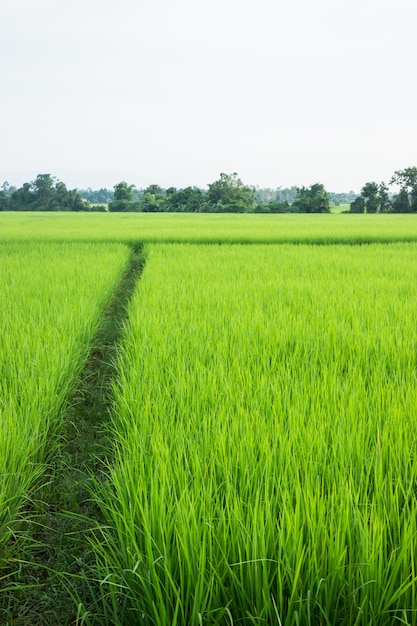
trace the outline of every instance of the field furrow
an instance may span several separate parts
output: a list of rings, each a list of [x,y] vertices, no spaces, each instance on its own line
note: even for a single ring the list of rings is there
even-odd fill
[[[48,462],[56,452],[59,445],[64,408],[88,352],[91,340],[97,329],[103,308],[128,261],[129,248],[122,244],[67,244],[28,243],[0,245],[0,318],[1,322],[0,387],[0,569],[5,568],[16,554],[21,526],[18,522],[23,506],[31,503],[31,493]]]

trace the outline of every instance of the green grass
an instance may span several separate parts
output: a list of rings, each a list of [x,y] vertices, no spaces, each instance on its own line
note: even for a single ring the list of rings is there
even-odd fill
[[[26,541],[20,548],[21,559],[16,574],[8,579],[8,599],[0,610],[0,623],[10,626],[52,626],[77,623],[77,603],[72,600],[75,595],[85,600],[99,597],[99,584],[85,578],[95,562],[89,541],[91,529],[104,522],[90,494],[92,481],[105,476],[105,456],[108,450],[108,422],[112,400],[112,381],[116,373],[115,358],[122,329],[126,319],[126,305],[133,292],[143,264],[140,248],[132,251],[129,265],[108,301],[101,316],[99,328],[92,340],[89,356],[77,380],[75,393],[69,399],[61,429],[61,445],[49,464],[45,478],[37,488],[30,507],[25,510]]]
[[[89,350],[89,344],[97,329],[102,307],[110,295],[128,260],[129,249],[121,244],[76,244],[68,242],[64,244],[29,243],[0,245],[0,316],[2,327],[2,339],[0,359],[0,577],[14,568],[19,549],[19,538],[25,529],[24,518],[26,509],[36,495],[35,491],[42,473],[57,452],[65,406]],[[4,597],[2,592],[7,581],[0,588],[0,603]]]
[[[131,307],[120,358],[113,422],[115,459],[107,486],[97,485],[96,496],[107,523],[94,544],[105,612],[85,614],[85,624],[193,624],[371,625],[414,624],[416,619],[417,448],[414,419],[417,411],[417,246],[397,244],[382,246],[149,246],[147,266]]]
[[[195,624],[364,625],[415,624],[417,620],[415,418],[417,407],[417,243],[417,221],[415,215],[200,215],[24,214],[0,213],[0,270],[2,346],[0,353],[0,533],[0,614],[9,626],[50,624],[191,626]],[[107,464],[103,464],[104,426],[108,410],[110,379],[100,379],[94,368],[79,389],[78,413],[67,406],[108,301],[128,262],[128,246],[146,241],[147,266],[129,310],[122,347],[99,342],[100,359],[114,372],[112,358],[119,356]],[[22,585],[36,585],[24,595]],[[12,606],[19,595],[23,602],[18,608]],[[96,475],[93,489],[89,472]]]
[[[159,242],[222,243],[351,243],[417,241],[417,215],[347,215],[343,214],[313,215],[280,215],[160,214],[124,214],[10,213],[2,212],[0,216],[0,230],[2,241],[19,241],[36,239],[54,241],[70,240],[97,241]]]

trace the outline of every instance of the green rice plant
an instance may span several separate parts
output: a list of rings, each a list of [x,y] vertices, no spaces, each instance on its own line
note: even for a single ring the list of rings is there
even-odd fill
[[[357,246],[228,246],[160,245],[147,248],[147,263],[131,308],[121,352],[113,418],[114,456],[107,485],[97,485],[96,496],[107,522],[94,542],[103,605],[115,609],[90,623],[180,625],[188,624],[368,625],[415,624],[417,617],[416,543],[417,531],[415,416],[417,412],[417,247],[413,244]]]
[[[219,243],[312,243],[319,244],[338,243],[355,244],[417,241],[417,220],[415,215],[383,214],[379,215],[337,214],[283,214],[279,215],[245,214],[221,214],[123,213],[100,213],[0,212],[0,233],[3,241],[30,241],[35,239],[46,241],[115,241],[156,243],[160,242]]]
[[[76,382],[76,378],[88,353],[89,344],[98,326],[102,309],[128,261],[129,249],[121,244],[80,244],[10,243],[0,246],[0,310],[1,330],[0,377],[0,573],[16,553],[16,542],[19,532],[17,521],[21,508],[31,499],[31,493],[50,458],[57,452],[63,409]]]

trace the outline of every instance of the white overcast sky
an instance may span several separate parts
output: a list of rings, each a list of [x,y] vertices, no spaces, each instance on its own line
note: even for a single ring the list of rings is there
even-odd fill
[[[322,182],[329,191],[358,191],[367,180],[388,181],[394,170],[417,165],[417,0],[199,0],[0,0],[1,91],[0,96],[0,184],[5,180],[18,186],[42,173],[51,173],[71,187],[111,187],[122,179],[141,188],[155,182],[164,187],[205,186],[218,178],[221,172],[237,172],[245,183],[262,187],[299,186]]]

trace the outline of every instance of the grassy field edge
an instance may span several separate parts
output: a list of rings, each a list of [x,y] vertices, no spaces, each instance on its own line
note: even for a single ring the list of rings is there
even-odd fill
[[[64,420],[65,424],[59,454],[51,463],[48,471],[37,490],[32,496],[31,503],[22,513],[21,528],[23,539],[20,554],[11,564],[9,575],[3,581],[3,591],[0,604],[0,622],[9,626],[33,626],[82,623],[78,614],[76,598],[82,598],[83,605],[88,607],[93,601],[93,583],[88,575],[92,557],[89,546],[89,536],[101,521],[99,509],[90,498],[91,481],[102,475],[109,448],[107,423],[112,402],[112,382],[116,374],[116,355],[127,315],[126,308],[142,272],[145,259],[141,244],[133,245],[128,266],[105,308],[101,324],[92,344],[89,356],[78,381],[76,390],[69,403]]]

